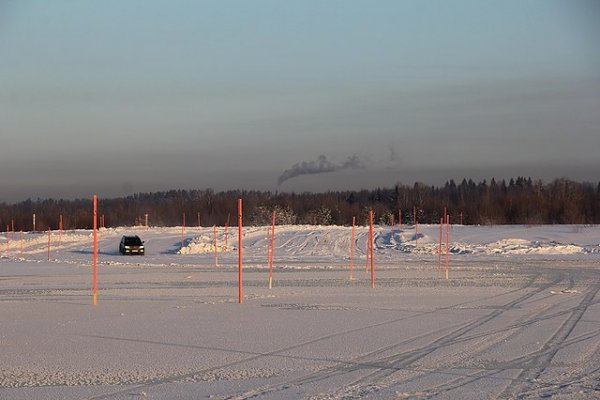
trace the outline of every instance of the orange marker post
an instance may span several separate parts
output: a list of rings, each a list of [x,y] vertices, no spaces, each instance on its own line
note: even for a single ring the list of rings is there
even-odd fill
[[[353,216],[352,219],[352,229],[351,233],[350,252],[350,264],[349,279],[353,281],[353,257],[354,253],[355,233],[355,216]]]
[[[441,258],[442,250],[443,230],[443,218],[440,218],[440,228],[439,239],[438,258],[438,274],[441,270]]]
[[[51,238],[51,231],[49,226],[48,229],[48,261],[50,261],[50,254]]]
[[[213,236],[214,250],[215,262],[215,266],[218,266],[218,257],[217,238],[216,225],[213,225]]]
[[[97,217],[97,195],[93,195],[93,242],[94,240],[93,247],[93,304],[97,306],[97,264],[98,252],[97,229],[97,222],[98,224]]]
[[[374,256],[374,242],[373,219],[373,212],[374,211],[370,210],[369,219],[369,234],[370,252],[370,256],[371,278],[371,288],[374,288],[375,284],[375,279]]]
[[[242,199],[238,199],[238,301],[241,305],[243,301],[243,292],[242,259]]]
[[[275,225],[276,217],[276,213],[277,212],[273,211],[272,218],[272,222],[270,242],[270,248],[269,269],[269,287],[271,290],[272,286],[272,275],[273,269],[274,247]]]
[[[447,214],[446,219],[446,263],[445,278],[448,279],[449,275],[449,217]]]

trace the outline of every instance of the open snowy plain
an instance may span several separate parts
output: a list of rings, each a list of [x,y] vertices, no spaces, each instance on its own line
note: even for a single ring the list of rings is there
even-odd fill
[[[376,226],[375,249],[376,283],[371,289],[365,262],[366,227],[357,228],[353,280],[349,270],[350,227],[276,226],[273,287],[268,288],[267,227],[244,227],[244,303],[237,304],[237,228],[230,228],[226,247],[224,228],[217,228],[218,260],[215,264],[213,228],[186,228],[181,247],[181,228],[106,228],[99,232],[98,305],[92,304],[92,232],[72,231],[52,233],[49,259],[47,233],[0,233],[0,399],[389,399],[600,398],[600,228],[595,226],[539,226],[451,227],[449,280],[438,268],[439,226],[419,226],[418,245],[412,225],[392,233],[390,227]],[[117,247],[122,234],[137,234],[146,242],[146,256],[120,256]]]

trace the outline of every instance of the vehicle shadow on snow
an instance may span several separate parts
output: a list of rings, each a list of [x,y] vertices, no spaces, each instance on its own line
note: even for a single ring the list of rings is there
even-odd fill
[[[98,253],[100,255],[121,255],[119,251],[117,250],[113,251],[109,251],[103,250],[104,251],[99,250]],[[70,252],[72,253],[79,254],[93,254],[93,250],[71,250]]]

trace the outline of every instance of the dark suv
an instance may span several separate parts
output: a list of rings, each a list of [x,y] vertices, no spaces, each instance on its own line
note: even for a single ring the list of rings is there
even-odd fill
[[[144,255],[145,252],[144,243],[137,235],[133,236],[122,236],[119,246],[119,252],[122,254],[135,254]]]

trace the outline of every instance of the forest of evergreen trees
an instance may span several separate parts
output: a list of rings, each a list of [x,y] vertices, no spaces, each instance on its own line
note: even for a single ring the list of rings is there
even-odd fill
[[[277,211],[277,224],[323,224],[348,225],[355,215],[359,224],[365,224],[369,210],[373,209],[378,223],[389,224],[393,215],[396,221],[401,212],[403,224],[413,223],[413,209],[417,209],[417,217],[420,223],[438,223],[445,206],[453,223],[478,224],[596,224],[600,222],[600,184],[577,182],[563,178],[547,183],[529,178],[519,177],[508,182],[491,180],[476,183],[471,180],[464,180],[458,184],[451,180],[440,188],[419,183],[409,186],[398,183],[395,187],[370,190],[317,193],[278,193],[255,191],[228,191],[215,193],[212,189],[200,190],[174,190],[152,193],[139,193],[127,197],[99,200],[99,216],[104,216],[105,227],[128,226],[144,223],[146,213],[151,226],[180,226],[185,212],[187,226],[206,226],[231,224],[237,224],[237,199],[242,197],[244,204],[244,224],[262,225],[269,223],[272,210]],[[92,228],[92,199],[61,200],[48,199],[28,200],[13,204],[0,203],[0,229],[32,230],[32,215],[36,213],[36,226],[37,230],[58,229],[59,215],[63,216],[63,229]]]

